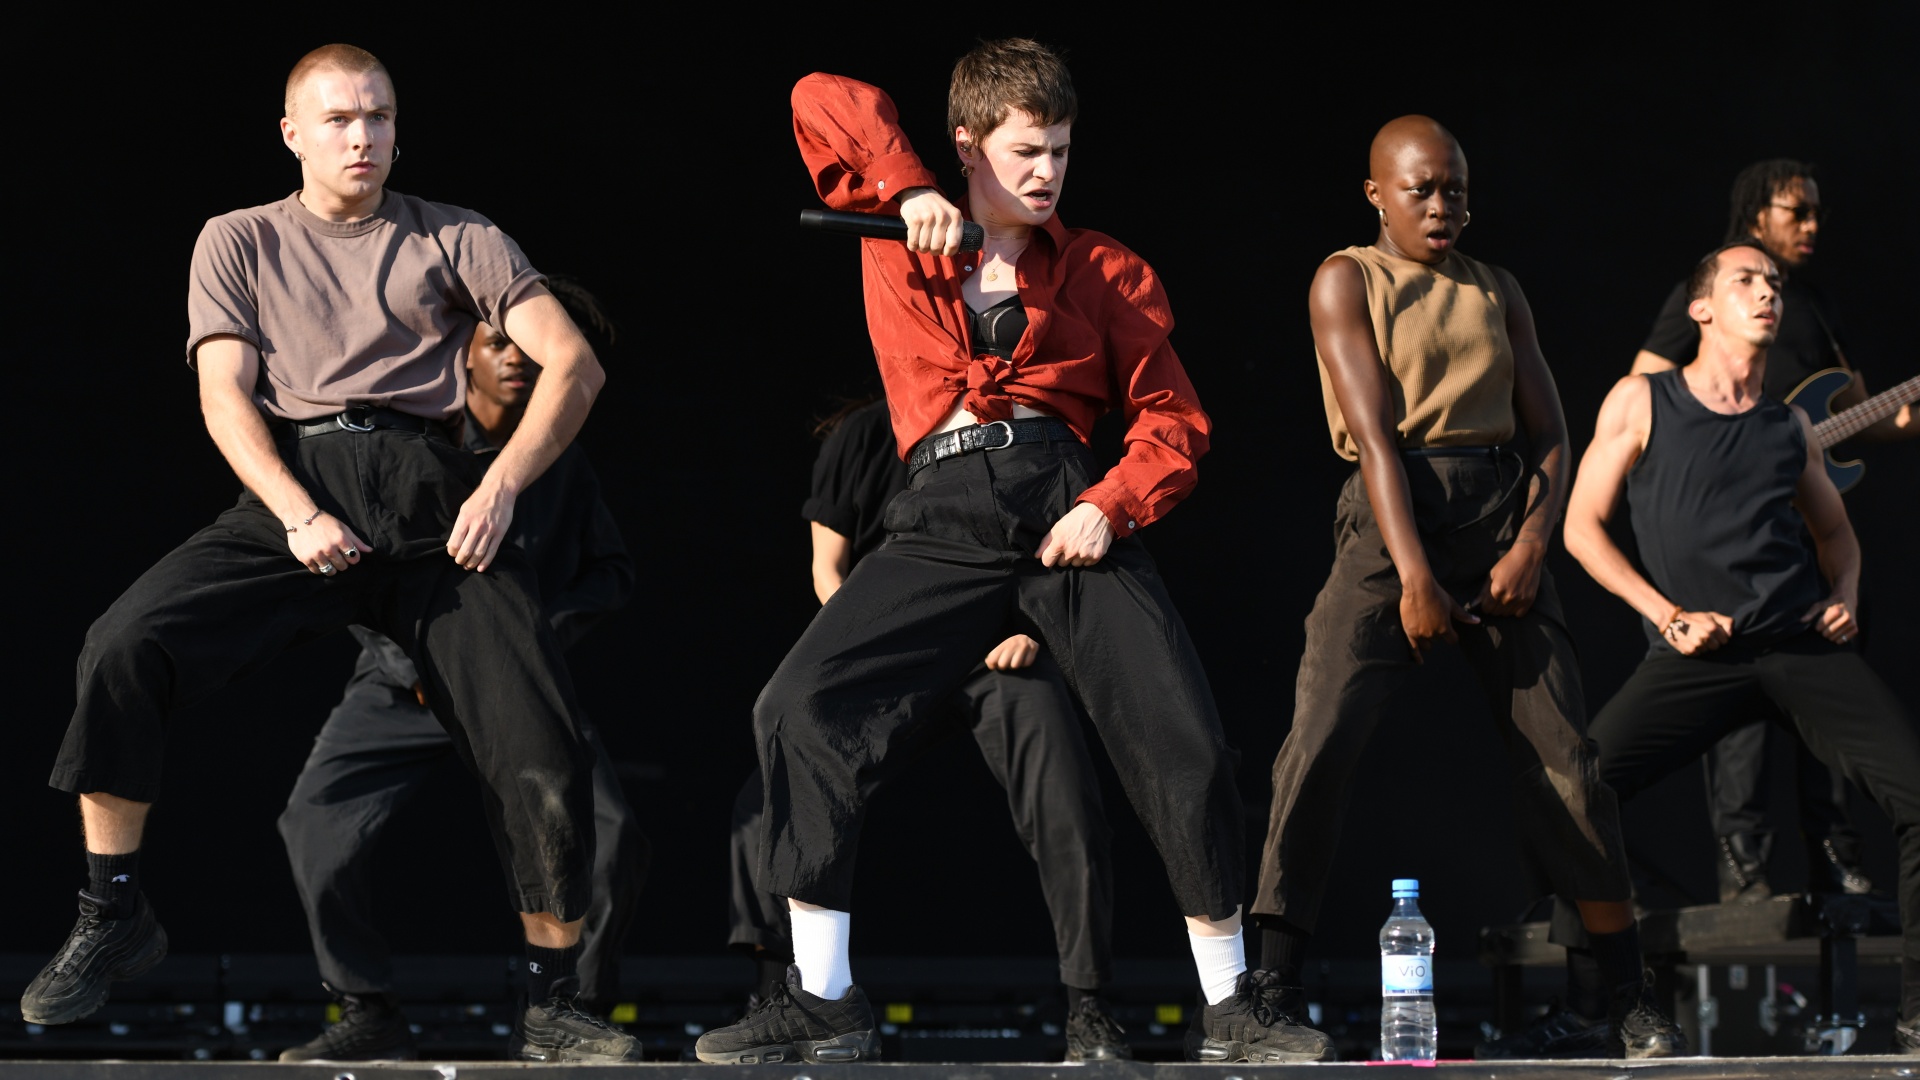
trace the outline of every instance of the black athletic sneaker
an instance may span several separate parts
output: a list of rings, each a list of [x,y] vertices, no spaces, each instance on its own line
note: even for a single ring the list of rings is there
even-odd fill
[[[29,985],[21,1000],[21,1016],[27,1022],[47,1025],[68,1023],[91,1014],[107,1001],[110,981],[133,979],[158,964],[167,954],[167,938],[144,894],[136,893],[135,911],[129,918],[107,918],[107,901],[79,892],[80,916],[64,945]]]
[[[1896,1024],[1892,1045],[1892,1052],[1899,1055],[1920,1056],[1920,1015],[1916,1017]]]
[[[1652,1000],[1652,978],[1650,974],[1632,990],[1615,993],[1608,1022],[1613,1032],[1614,1052],[1630,1060],[1684,1056],[1687,1052],[1687,1038],[1677,1023],[1663,1014]]]
[[[341,1017],[310,1042],[282,1051],[278,1060],[285,1062],[409,1061],[418,1057],[411,1030],[395,998],[387,994],[335,994]]]
[[[1089,994],[1068,1017],[1065,1030],[1067,1042],[1066,1062],[1132,1060],[1132,1052],[1124,1038],[1124,1029],[1114,1020],[1101,1000]]]
[[[578,977],[555,979],[552,996],[542,1002],[528,1002],[523,1007],[509,1042],[509,1057],[517,1060],[552,1063],[625,1063],[643,1061],[643,1050],[640,1041],[600,1018],[577,1007],[574,1000],[579,988]]]
[[[789,967],[786,984],[774,987],[768,997],[738,1023],[704,1033],[696,1042],[695,1053],[702,1062],[743,1064],[804,1062],[820,1064],[878,1060],[881,1052],[872,1011],[864,993],[855,985],[838,1000],[827,1000],[804,991],[798,965]]]
[[[1523,1030],[1483,1042],[1476,1046],[1475,1059],[1482,1060],[1600,1059],[1615,1057],[1617,1053],[1610,1024],[1604,1019],[1589,1020],[1573,1010],[1556,1004],[1545,1015]]]
[[[1187,1055],[1190,1060],[1212,1063],[1336,1061],[1330,1037],[1306,1024],[1307,1013],[1303,988],[1282,986],[1275,971],[1250,969],[1241,975],[1233,995],[1217,1005],[1205,1005],[1187,1036]]]

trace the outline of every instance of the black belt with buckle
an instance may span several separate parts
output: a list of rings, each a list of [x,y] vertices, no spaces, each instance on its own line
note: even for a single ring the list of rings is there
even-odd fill
[[[376,430],[398,430],[417,434],[444,433],[444,427],[438,422],[385,407],[360,405],[350,407],[337,414],[311,420],[287,421],[287,426],[301,439],[342,431],[364,433]]]
[[[995,451],[1022,444],[1061,441],[1078,441],[1071,428],[1063,421],[1050,417],[998,421],[946,431],[923,439],[914,447],[907,461],[909,478],[921,469],[938,461],[978,451]]]
[[[1463,457],[1496,459],[1505,454],[1513,453],[1512,447],[1502,445],[1484,446],[1425,447],[1403,449],[1401,453],[1408,456],[1429,458],[1450,457]]]

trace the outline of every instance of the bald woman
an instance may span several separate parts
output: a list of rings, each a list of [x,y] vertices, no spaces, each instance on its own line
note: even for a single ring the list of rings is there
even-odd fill
[[[1652,1006],[1645,984],[1614,795],[1601,781],[1588,743],[1576,655],[1544,560],[1548,539],[1567,498],[1570,453],[1562,409],[1523,294],[1511,274],[1456,251],[1468,214],[1468,167],[1461,147],[1447,130],[1429,118],[1409,115],[1387,124],[1374,139],[1364,191],[1380,222],[1374,243],[1337,252],[1322,263],[1310,290],[1309,307],[1333,449],[1358,466],[1337,502],[1335,564],[1308,618],[1292,728],[1273,766],[1274,794],[1254,913],[1261,928],[1262,964],[1281,986],[1296,987],[1333,857],[1354,766],[1392,696],[1435,647],[1457,643],[1478,679],[1507,752],[1520,832],[1539,886],[1579,902],[1600,968],[1609,1024],[1581,1029],[1588,1056],[1659,1057],[1683,1051],[1682,1032]]]

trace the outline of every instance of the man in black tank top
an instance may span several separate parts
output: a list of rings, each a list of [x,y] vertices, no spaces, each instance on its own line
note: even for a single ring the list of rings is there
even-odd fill
[[[1603,777],[1622,801],[1703,755],[1729,729],[1751,718],[1751,694],[1763,694],[1790,720],[1817,757],[1863,789],[1892,819],[1899,847],[1899,903],[1903,928],[1903,999],[1894,1048],[1920,1054],[1920,734],[1902,704],[1858,655],[1855,617],[1861,554],[1838,493],[1826,474],[1805,412],[1764,396],[1761,381],[1782,308],[1777,267],[1764,250],[1751,242],[1730,244],[1704,258],[1689,282],[1689,312],[1701,329],[1700,355],[1685,369],[1623,379],[1608,396],[1572,492],[1564,530],[1568,549],[1599,583],[1634,607],[1647,621],[1649,655],[1590,726]],[[1642,558],[1637,567],[1606,533],[1624,493]],[[1577,945],[1577,921],[1557,915],[1554,939]]]

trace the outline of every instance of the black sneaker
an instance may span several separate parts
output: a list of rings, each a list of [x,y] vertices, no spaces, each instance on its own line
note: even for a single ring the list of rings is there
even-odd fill
[[[701,1062],[742,1064],[804,1062],[820,1064],[879,1060],[880,1048],[872,1011],[864,994],[856,985],[835,1001],[808,994],[802,987],[798,965],[788,967],[787,983],[776,987],[740,1022],[704,1033],[696,1043],[695,1052]]]
[[[1571,1009],[1555,1004],[1545,1015],[1526,1028],[1511,1035],[1503,1035],[1480,1043],[1475,1049],[1475,1059],[1480,1060],[1602,1059],[1617,1056],[1611,1026],[1605,1019],[1589,1020]]]
[[[64,945],[28,986],[21,1000],[21,1015],[26,1022],[49,1025],[68,1023],[94,1013],[107,1001],[110,981],[133,979],[158,964],[167,954],[167,938],[144,894],[136,893],[134,914],[124,919],[107,918],[107,901],[79,892],[80,916]]]
[[[1065,1030],[1067,1042],[1066,1062],[1131,1060],[1133,1055],[1124,1038],[1124,1029],[1114,1020],[1101,1000],[1089,994],[1068,1017]]]
[[[1217,1005],[1205,1005],[1187,1036],[1188,1060],[1212,1063],[1336,1061],[1330,1037],[1305,1023],[1307,1013],[1303,988],[1282,986],[1275,971],[1250,969],[1241,975],[1233,995]]]
[[[282,1051],[278,1060],[285,1062],[409,1061],[418,1057],[411,1030],[395,998],[387,994],[348,994],[334,994],[340,1006],[340,1018],[310,1042]]]
[[[1685,1034],[1676,1022],[1664,1015],[1652,1000],[1650,973],[1641,983],[1625,987],[1615,993],[1608,1022],[1613,1032],[1613,1052],[1630,1060],[1686,1056],[1688,1043]]]
[[[1892,1044],[1892,1052],[1897,1055],[1920,1056],[1920,1014],[1913,1018],[1896,1024]]]
[[[643,1061],[643,1050],[640,1041],[597,1016],[582,1010],[574,1003],[579,985],[576,976],[554,980],[552,997],[540,1002],[529,1002],[523,1006],[509,1042],[509,1057],[517,1060],[552,1063],[625,1063]]]

